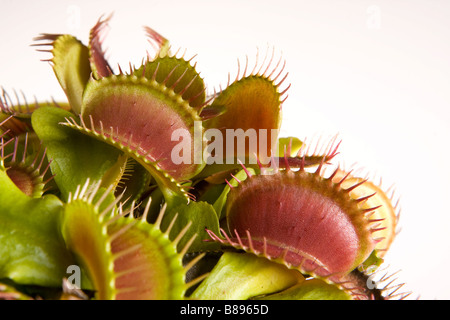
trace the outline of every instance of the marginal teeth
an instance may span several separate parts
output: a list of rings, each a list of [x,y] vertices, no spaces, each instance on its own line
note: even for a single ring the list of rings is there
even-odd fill
[[[369,222],[372,223],[371,232],[375,234],[374,240],[377,242],[376,249],[380,257],[384,256],[396,235],[396,230],[399,216],[398,201],[394,206],[393,201],[394,195],[389,196],[389,191],[383,191],[381,187],[376,185],[367,179],[352,176],[351,172],[345,173],[341,171],[333,177],[334,182],[341,178],[339,183],[344,189],[348,190],[351,197],[358,202],[358,205],[365,214]],[[378,225],[374,224],[378,221]]]
[[[42,149],[40,142],[37,148],[35,141],[31,141],[27,132],[24,135],[18,136],[5,142],[1,137],[0,151],[1,150],[0,168],[6,171],[7,174],[20,190],[29,196],[39,198],[47,191],[46,186],[51,180],[53,175],[44,180],[50,166],[51,161],[44,163],[47,159],[46,154],[46,149]],[[13,150],[9,153],[5,155],[6,151],[13,145]],[[19,144],[20,146],[22,150],[19,150]]]
[[[228,76],[227,86],[210,95],[192,55],[190,59],[180,47],[174,54],[168,40],[149,27],[145,28],[148,39],[155,50],[155,57],[143,58],[140,66],[117,64],[118,73],[114,72],[106,58],[103,42],[110,16],[99,19],[90,31],[88,45],[68,34],[42,34],[35,38],[37,51],[52,55],[48,61],[67,98],[67,102],[29,103],[23,93],[14,91],[11,96],[0,87],[0,222],[0,239],[0,277],[25,285],[57,286],[63,278],[61,299],[88,298],[81,290],[70,290],[64,271],[68,264],[82,269],[83,287],[91,290],[96,299],[183,299],[189,296],[188,289],[207,278],[208,274],[199,275],[198,264],[209,252],[220,252],[213,258],[215,265],[229,273],[223,279],[238,291],[242,290],[237,279],[246,277],[256,290],[275,284],[276,291],[294,288],[299,296],[310,293],[308,289],[301,293],[301,284],[341,296],[349,294],[355,299],[408,297],[408,293],[399,293],[404,286],[386,275],[381,277],[373,288],[367,282],[373,275],[362,268],[379,266],[396,235],[399,212],[398,202],[394,204],[394,194],[351,171],[347,172],[337,168],[328,176],[331,161],[337,155],[340,142],[335,135],[326,145],[319,140],[306,143],[294,137],[280,138],[282,108],[290,89],[285,59],[268,48],[263,58],[258,50],[254,67],[246,55],[244,63],[238,59],[236,77]],[[213,277],[206,280],[202,290],[216,290],[215,281],[221,279],[208,262]],[[0,284],[0,298],[21,298],[6,285]],[[219,287],[219,296],[230,287]],[[254,270],[262,273],[250,280]],[[295,292],[280,293],[283,298]],[[188,272],[197,273],[188,279]],[[186,260],[193,253],[195,258]]]
[[[221,236],[208,232],[213,240],[284,264],[290,268],[296,268],[304,273],[324,278],[328,281],[339,281],[340,277],[350,272],[368,257],[379,240],[374,238],[373,234],[385,230],[384,226],[378,225],[384,221],[382,218],[369,220],[366,216],[379,208],[378,206],[362,208],[348,195],[366,182],[359,182],[346,189],[343,185],[348,176],[341,179],[337,184],[331,181],[337,176],[336,172],[329,178],[324,178],[318,173],[320,169],[310,173],[302,169],[295,171],[288,169],[278,171],[271,175],[251,175],[248,171],[246,180],[242,180],[231,174],[232,178],[237,182],[237,186],[228,182],[230,189],[227,197],[226,208],[228,231],[221,229]],[[332,248],[325,252],[321,247],[325,245]]]
[[[160,230],[160,223],[165,212],[164,207],[160,213],[155,224],[147,224],[146,217],[150,208],[149,201],[144,210],[142,219],[134,218],[135,202],[129,210],[123,210],[123,204],[120,197],[112,199],[111,189],[105,189],[100,192],[98,187],[101,183],[92,183],[88,181],[83,186],[79,186],[64,207],[63,224],[63,236],[68,247],[77,255],[78,261],[87,271],[97,293],[96,298],[102,299],[183,299],[188,286],[184,281],[186,272],[198,262],[200,257],[187,266],[183,266],[182,259],[193,240],[195,235],[188,241],[181,252],[177,252],[177,246],[191,226],[192,222],[188,223],[175,237],[173,241],[169,241],[169,234],[175,223],[176,215],[169,226],[165,231]],[[93,198],[98,199],[95,204],[91,203]],[[98,194],[92,195],[89,190],[93,190]],[[81,238],[78,233],[84,233]]]

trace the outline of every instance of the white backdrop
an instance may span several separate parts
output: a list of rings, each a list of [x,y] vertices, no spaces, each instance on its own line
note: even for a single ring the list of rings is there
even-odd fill
[[[151,47],[147,41],[142,26],[150,26],[170,40],[174,47],[187,48],[187,56],[196,54],[197,67],[211,91],[226,83],[228,72],[236,76],[238,57],[243,64],[246,54],[254,64],[257,48],[264,52],[268,46],[286,59],[287,81],[292,84],[283,111],[282,134],[307,138],[338,135],[342,142],[338,161],[348,166],[355,164],[377,178],[382,177],[384,187],[394,186],[401,199],[400,232],[385,260],[390,272],[398,271],[398,283],[405,282],[404,290],[413,292],[409,299],[449,299],[447,268],[450,262],[450,211],[447,202],[450,197],[449,141],[450,135],[450,1],[401,0],[241,1],[140,1],[136,0],[118,1],[22,1],[0,0],[0,85],[7,90],[22,90],[27,97],[64,99],[63,94],[48,63],[39,60],[51,57],[29,46],[39,33],[71,33],[86,43],[90,29],[101,15],[114,12],[105,44],[110,62],[127,66],[129,61],[137,65]]]

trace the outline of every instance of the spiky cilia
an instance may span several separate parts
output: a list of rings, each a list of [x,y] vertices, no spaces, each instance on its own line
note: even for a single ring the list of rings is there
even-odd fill
[[[143,28],[155,54],[146,53],[139,66],[117,67],[106,58],[103,40],[111,16],[100,18],[90,31],[88,44],[69,34],[43,33],[34,38],[37,50],[52,55],[42,60],[49,62],[67,100],[29,103],[24,94],[10,94],[2,88],[0,101],[0,299],[243,299],[385,299],[406,297],[386,272],[375,285],[372,281],[383,265],[386,253],[395,237],[398,223],[398,206],[383,188],[353,173],[338,169],[325,174],[338,154],[340,142],[334,137],[325,148],[293,137],[281,137],[282,106],[287,98],[287,63],[281,58],[275,58],[275,48],[261,60],[258,52],[255,65],[251,67],[247,56],[244,66],[238,61],[238,73],[233,81],[229,75],[225,88],[209,90],[193,58],[175,50],[165,37],[149,27]],[[80,270],[71,275],[68,270]]]

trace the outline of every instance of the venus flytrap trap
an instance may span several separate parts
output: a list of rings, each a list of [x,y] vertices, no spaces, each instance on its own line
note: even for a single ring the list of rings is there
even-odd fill
[[[183,244],[182,249],[178,252],[177,247],[193,222],[187,223],[176,235],[172,241],[168,238],[178,216],[174,217],[165,231],[160,230],[165,208],[161,210],[156,222],[152,224],[147,223],[149,204],[145,207],[140,217],[135,217],[136,205],[132,204],[130,210],[124,211],[120,203],[122,196],[114,197],[111,193],[111,188],[99,193],[100,183],[89,185],[89,180],[82,188],[77,190],[65,206],[62,224],[62,234],[69,249],[76,255],[77,259],[86,270],[96,292],[94,298],[101,299],[182,299],[189,284],[185,284],[185,273],[197,260],[187,266],[182,266],[182,258],[196,237],[195,233]]]
[[[210,94],[192,59],[173,52],[169,41],[148,26],[145,31],[156,52],[143,59],[141,65],[124,72],[119,65],[115,72],[105,57],[101,40],[109,18],[100,19],[91,30],[88,45],[70,35],[42,34],[35,39],[39,50],[51,54],[50,64],[68,100],[60,102],[15,102],[3,89],[0,99],[0,151],[0,284],[0,299],[44,298],[59,299],[365,299],[405,298],[397,285],[392,293],[369,284],[371,275],[383,262],[384,256],[395,237],[398,217],[397,208],[381,188],[369,181],[338,169],[326,176],[324,172],[338,153],[339,141],[333,138],[324,150],[307,145],[296,137],[280,137],[282,107],[288,92],[286,63],[272,51],[250,68],[248,58],[232,82],[230,75],[225,89]],[[74,266],[81,272],[80,288],[69,288],[67,270]]]

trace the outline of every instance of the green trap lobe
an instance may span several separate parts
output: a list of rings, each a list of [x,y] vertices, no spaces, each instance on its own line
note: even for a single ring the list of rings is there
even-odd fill
[[[227,157],[253,157],[255,154],[264,161],[271,156],[274,147],[273,143],[278,137],[271,134],[274,129],[278,136],[278,131],[281,125],[281,108],[280,94],[277,88],[270,79],[259,76],[249,76],[234,83],[221,92],[213,102],[211,107],[218,106],[223,106],[226,111],[218,116],[211,119],[205,122],[206,128],[215,128],[221,130],[224,139],[223,144],[223,148]],[[244,155],[240,153],[236,146],[233,150],[227,150],[227,142],[230,146],[232,141],[227,141],[227,130],[242,130],[245,132],[254,131],[257,136],[257,146],[253,148],[250,147],[250,142],[246,142]],[[261,143],[262,139],[266,139],[266,143]],[[262,130],[263,129],[267,130],[267,134]],[[260,135],[264,132],[265,136]]]
[[[61,35],[53,42],[53,68],[61,86],[66,94],[72,109],[76,114],[80,113],[81,108],[83,91],[89,79],[91,71],[89,60],[89,49],[74,37],[70,35]]]
[[[199,119],[194,112],[187,107],[180,107],[181,103],[175,97],[171,97],[169,92],[165,92],[153,87],[152,83],[145,79],[129,78],[124,77],[107,81],[91,82],[86,91],[84,101],[82,113],[85,124],[92,120],[97,130],[122,144],[135,149],[137,154],[145,157],[152,162],[157,161],[160,168],[177,180],[189,179],[197,172],[200,166],[194,162],[194,121]],[[190,160],[176,165],[172,159],[172,152],[180,142],[175,140],[174,130],[186,132],[191,154]]]
[[[172,88],[174,92],[181,95],[184,100],[189,101],[190,106],[194,108],[198,108],[202,107],[205,101],[205,85],[203,80],[195,68],[190,62],[183,59],[169,56],[158,56],[155,60],[149,61],[138,69],[133,72],[134,75],[139,76],[145,76],[149,81],[153,79],[159,83],[164,83],[167,88]]]

